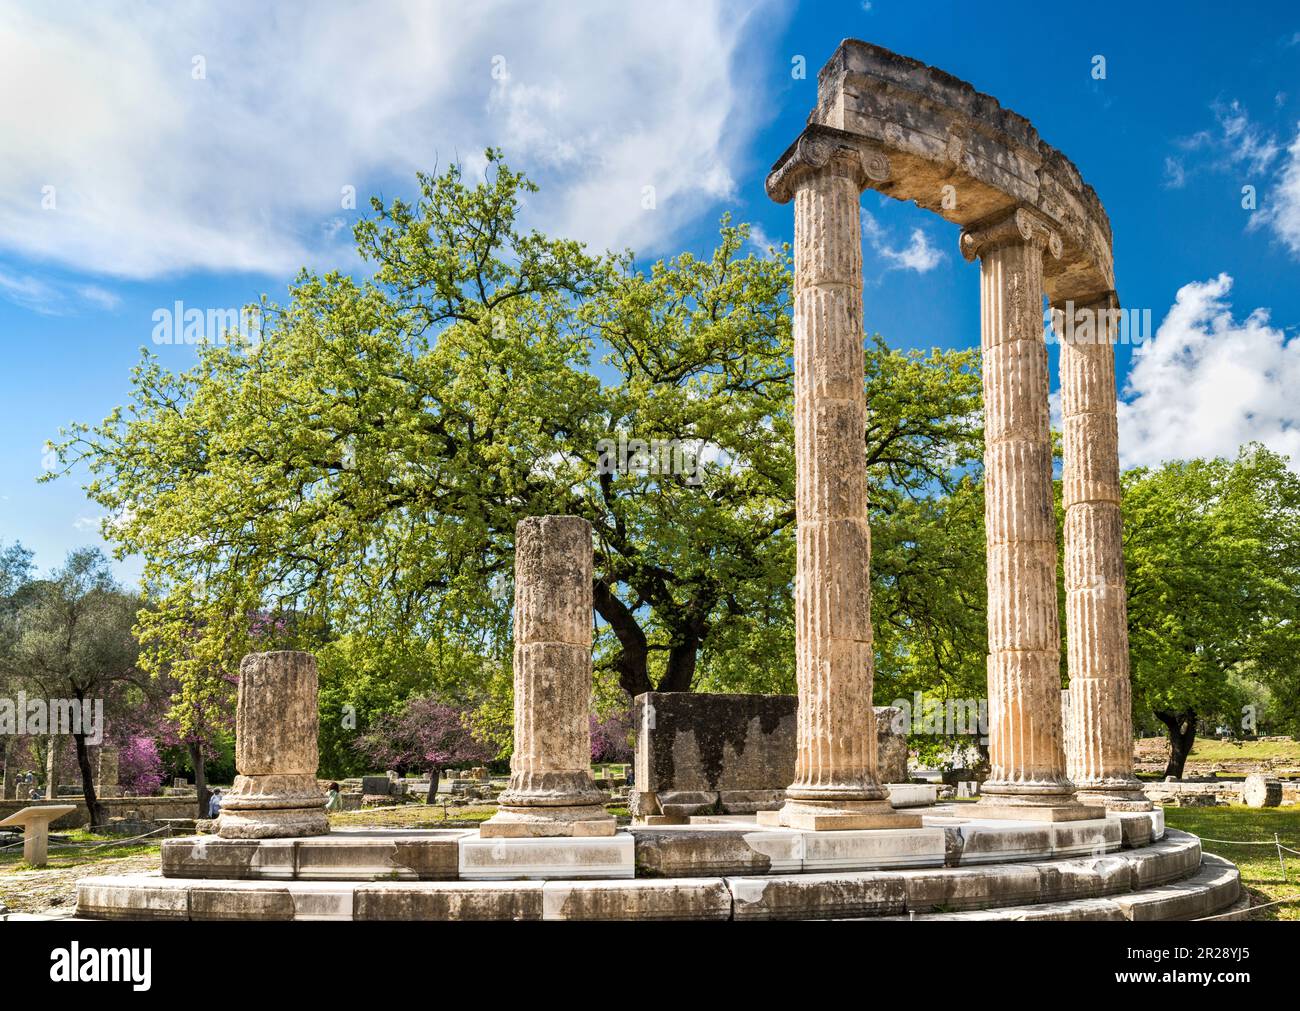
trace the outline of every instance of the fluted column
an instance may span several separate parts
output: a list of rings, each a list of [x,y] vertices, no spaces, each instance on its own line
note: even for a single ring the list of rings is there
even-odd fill
[[[1133,744],[1125,576],[1123,556],[1114,351],[1118,303],[1111,292],[1099,299],[1079,306],[1071,302],[1055,308],[1056,331],[1060,339],[1061,400],[1064,432],[1063,502],[1067,656],[1071,718],[1066,740],[1067,768],[1082,800],[1116,810],[1151,810],[1133,771]]]
[[[318,677],[315,656],[303,651],[273,651],[246,655],[241,661],[236,717],[236,780],[222,802],[218,822],[218,835],[227,838],[270,838],[322,835],[329,832],[323,794],[315,782],[318,765]]]
[[[521,519],[516,528],[514,646],[514,745],[511,782],[499,799],[499,812],[481,826],[482,837],[551,836],[606,836],[615,834],[616,821],[603,807],[603,796],[592,780],[589,712],[593,600],[592,576],[593,556],[591,524],[578,516],[546,516]]]
[[[1049,382],[1042,308],[1044,250],[1060,256],[1060,240],[1036,214],[1021,208],[996,220],[961,233],[961,252],[969,260],[979,257],[981,266],[981,334],[985,431],[985,507],[988,604],[988,676],[991,776],[983,785],[980,804],[989,814],[1043,808],[1038,816],[1054,817],[1048,809],[1070,805],[1074,791],[1065,774],[1060,701],[1061,687],[1056,585],[1056,541],[1048,396]]]
[[[793,197],[795,207],[794,352],[797,548],[795,591],[796,674],[799,700],[795,779],[786,792],[787,800],[775,819],[764,813],[764,820],[804,829],[852,829],[919,824],[919,817],[896,815],[877,776],[870,599],[870,535],[867,512],[860,194],[868,179],[889,173],[885,156],[837,140],[834,131],[807,131],[769,177],[768,193],[782,202]]]

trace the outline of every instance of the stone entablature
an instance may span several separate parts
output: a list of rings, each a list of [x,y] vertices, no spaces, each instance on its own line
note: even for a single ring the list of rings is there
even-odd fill
[[[804,135],[823,136],[828,127],[860,142],[889,161],[888,177],[870,177],[866,185],[901,200],[913,202],[965,228],[1021,207],[1034,208],[1061,234],[1062,254],[1045,264],[1045,289],[1053,304],[1091,301],[1115,288],[1110,223],[1098,197],[1066,156],[1042,139],[1030,121],[1003,106],[996,99],[941,70],[860,40],[846,39],[819,73],[817,104]],[[954,200],[945,200],[945,186],[951,186]]]

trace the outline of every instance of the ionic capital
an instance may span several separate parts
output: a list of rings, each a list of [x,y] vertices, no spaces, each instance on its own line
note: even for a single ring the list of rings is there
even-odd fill
[[[1055,260],[1060,258],[1062,251],[1062,242],[1059,234],[1042,216],[1022,206],[995,218],[980,223],[962,230],[959,242],[962,255],[969,262],[995,249],[1014,244],[1028,244],[1047,251]]]
[[[819,172],[848,177],[861,192],[872,182],[883,182],[890,177],[890,164],[884,151],[865,142],[859,136],[836,129],[813,124],[808,126],[772,169],[766,180],[766,191],[769,197],[779,203],[786,203],[792,199],[801,180]]]

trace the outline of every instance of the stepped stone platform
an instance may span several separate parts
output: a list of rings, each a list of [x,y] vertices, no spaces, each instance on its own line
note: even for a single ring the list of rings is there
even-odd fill
[[[1244,896],[1235,866],[1202,853],[1196,836],[1165,830],[1161,810],[1066,823],[992,821],[969,817],[957,804],[924,813],[922,828],[821,833],[759,826],[752,816],[697,817],[691,825],[634,828],[610,838],[537,840],[484,839],[474,830],[339,830],[328,836],[269,840],[230,840],[203,836],[165,841],[162,873],[86,878],[78,883],[77,917],[94,919],[257,920],[598,920],[661,919],[750,920],[855,918],[1093,920],[1190,919],[1234,910]]]

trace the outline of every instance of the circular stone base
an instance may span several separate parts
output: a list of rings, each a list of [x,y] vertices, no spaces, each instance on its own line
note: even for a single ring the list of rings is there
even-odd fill
[[[317,808],[261,809],[247,811],[222,809],[217,822],[219,837],[227,839],[266,839],[325,835],[329,833],[328,817],[322,805]]]
[[[605,837],[614,835],[617,827],[616,819],[599,804],[567,807],[515,807],[502,804],[498,808],[498,812],[480,826],[480,833],[483,838],[561,837]]]
[[[86,878],[78,882],[77,917],[97,919],[258,920],[717,920],[895,918],[1055,920],[1188,920],[1237,909],[1243,896],[1237,867],[1220,858],[1202,855],[1197,837],[1171,830],[1165,840],[1105,855],[995,861],[973,836],[959,863],[869,870],[832,869],[844,858],[840,848],[854,836],[882,838],[892,832],[816,833],[832,846],[820,856],[826,867],[815,872],[803,856],[804,870],[690,877],[650,876],[617,880],[408,880],[343,878],[339,861],[330,861],[330,880],[171,877],[143,874]],[[731,848],[752,845],[768,850],[774,831],[755,831],[752,822],[747,829],[712,827],[706,832],[732,834]],[[636,832],[637,872],[641,874],[646,837]],[[378,847],[383,840],[370,833],[347,844]],[[267,871],[252,854],[245,854],[250,870]],[[328,842],[304,840],[299,845],[330,849]],[[659,829],[652,836],[660,840],[673,829]],[[707,831],[685,828],[697,840]],[[1077,831],[1060,825],[1052,833]],[[1004,828],[984,825],[996,834]]]

